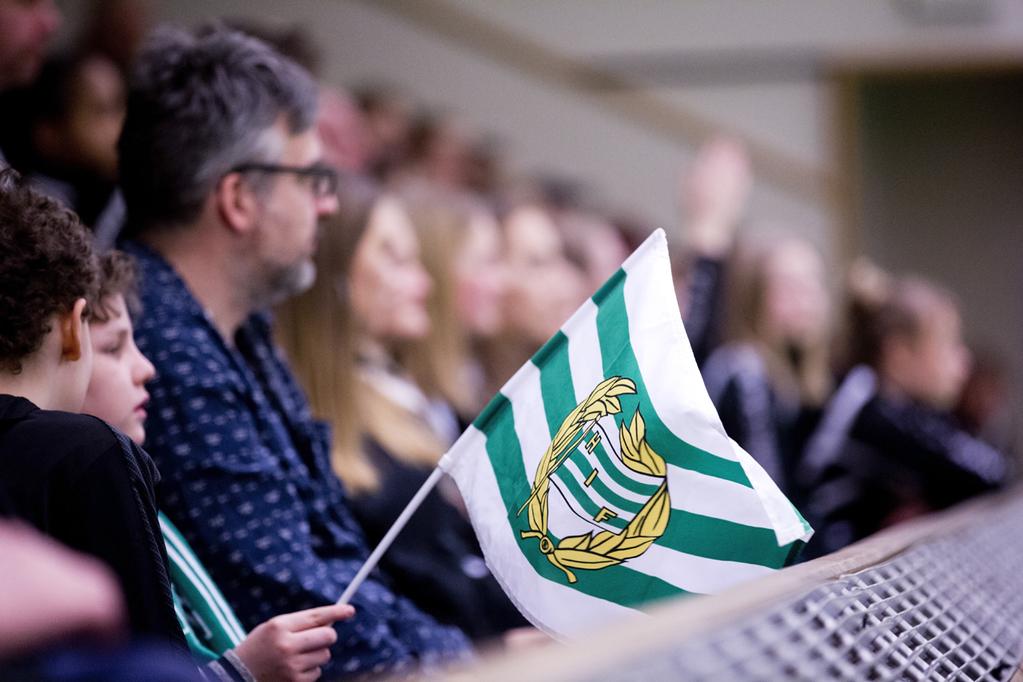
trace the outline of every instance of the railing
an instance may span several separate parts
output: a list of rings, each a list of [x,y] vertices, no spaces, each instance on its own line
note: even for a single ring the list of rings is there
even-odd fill
[[[1007,680],[1016,675],[1023,655],[1023,491],[1019,490],[983,499],[891,529],[834,554],[777,573],[718,595],[685,599],[653,608],[649,617],[639,617],[570,644],[556,644],[486,660],[471,668],[451,673],[455,679],[541,681],[699,680]]]

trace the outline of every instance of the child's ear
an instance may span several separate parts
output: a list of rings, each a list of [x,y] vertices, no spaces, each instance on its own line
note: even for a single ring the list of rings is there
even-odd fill
[[[61,340],[61,346],[62,350],[61,359],[65,361],[78,361],[82,356],[85,339],[85,326],[87,322],[84,318],[84,314],[87,303],[84,298],[79,298],[75,303],[71,311],[60,318]]]

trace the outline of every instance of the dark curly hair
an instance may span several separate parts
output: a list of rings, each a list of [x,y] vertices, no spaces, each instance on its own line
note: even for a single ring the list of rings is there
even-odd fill
[[[91,303],[95,301],[99,282],[98,262],[92,248],[90,236],[73,212],[63,207],[54,200],[30,188],[15,170],[0,168],[0,370],[18,374],[22,369],[22,362],[40,348],[45,337],[50,332],[53,316],[69,312],[80,297]]]
[[[102,255],[100,259],[100,278],[97,296],[91,310],[91,319],[102,324],[111,320],[113,313],[110,306],[112,297],[120,294],[124,297],[127,310],[133,315],[137,313],[140,307],[137,290],[137,269],[134,259],[129,255],[121,251],[113,250]]]

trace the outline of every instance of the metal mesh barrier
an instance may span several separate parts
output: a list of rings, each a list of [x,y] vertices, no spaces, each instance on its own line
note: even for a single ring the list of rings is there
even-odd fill
[[[670,603],[647,618],[600,631],[583,641],[500,657],[453,675],[457,679],[582,681],[750,680],[1008,680],[1017,674],[1023,654],[1023,488],[895,529],[832,556],[789,569],[721,595]]]
[[[968,527],[943,538],[918,545],[875,567],[827,583],[803,595],[731,625],[678,644],[674,651],[621,662],[589,680],[725,680],[834,679],[857,680],[1003,680],[1012,677],[1023,654],[1023,505],[1016,502],[982,525]]]

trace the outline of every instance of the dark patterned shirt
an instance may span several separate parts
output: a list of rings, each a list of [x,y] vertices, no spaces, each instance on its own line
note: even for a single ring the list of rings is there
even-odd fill
[[[272,342],[268,316],[252,315],[236,333],[234,349],[226,344],[202,308],[170,265],[153,251],[134,243],[125,249],[139,260],[143,312],[135,328],[137,345],[156,367],[158,377],[152,382],[146,446],[163,473],[161,507],[183,533],[248,629],[274,616],[335,602],[369,554],[363,533],[351,515],[343,488],[330,466],[329,432],[325,424],[313,419],[308,404]],[[402,669],[468,655],[468,641],[458,629],[442,626],[391,591],[378,572],[361,586],[352,601],[357,610],[355,618],[335,625],[339,636],[326,672],[327,677]]]

